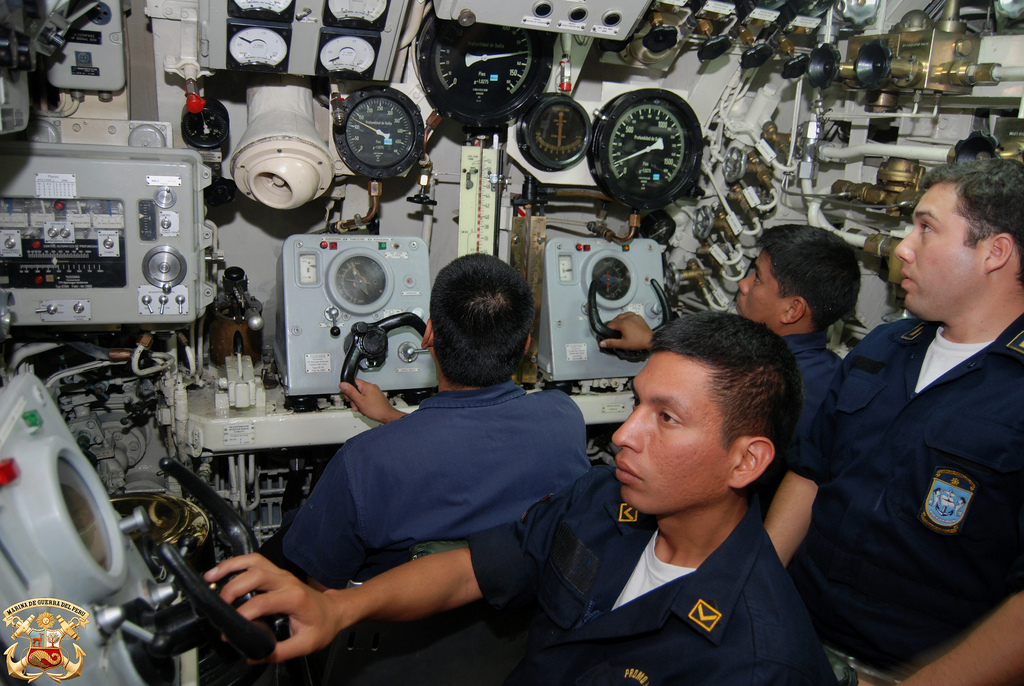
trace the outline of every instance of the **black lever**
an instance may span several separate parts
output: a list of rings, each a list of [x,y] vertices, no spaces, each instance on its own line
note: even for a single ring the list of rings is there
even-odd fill
[[[410,312],[403,312],[385,318],[376,324],[357,322],[353,325],[348,348],[341,372],[341,381],[354,385],[356,373],[360,369],[374,369],[382,366],[386,359],[388,348],[388,332],[404,326],[413,327],[421,336],[425,335],[426,325],[420,317]]]
[[[597,303],[597,292],[600,282],[595,279],[591,283],[588,293],[587,306],[589,324],[591,329],[598,341],[621,338],[621,333],[607,326],[600,318]],[[669,322],[670,312],[667,298],[661,285],[657,280],[651,278],[651,283],[662,312],[662,321],[653,329],[657,330]],[[628,350],[613,348],[602,348],[601,350],[615,355],[621,359],[633,362],[643,361],[648,355],[648,351]]]

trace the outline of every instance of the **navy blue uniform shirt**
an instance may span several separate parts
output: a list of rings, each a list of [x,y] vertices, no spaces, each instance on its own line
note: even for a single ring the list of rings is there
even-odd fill
[[[824,399],[834,376],[842,364],[841,358],[826,347],[827,339],[825,332],[786,335],[783,339],[795,357],[801,374],[804,390],[804,403],[797,429],[797,436],[806,435],[809,431],[814,418]]]
[[[596,467],[565,491],[534,506],[521,521],[468,537],[474,570],[485,599],[497,608],[537,599],[541,608],[531,627],[526,657],[505,683],[509,686],[559,685],[758,684],[835,684],[834,676],[801,602],[761,525],[755,504],[720,547],[695,571],[611,610],[657,527],[654,517],[639,515],[621,501],[620,486],[611,467]]]
[[[960,634],[1024,585],[1024,471],[1024,315],[985,349],[959,364],[919,393],[914,391],[926,352],[939,326],[912,319],[877,328],[846,357],[809,435],[789,457],[793,471],[818,483],[810,530],[789,568],[822,637],[879,666],[888,667],[901,663]]]
[[[510,381],[481,389],[441,392],[423,401],[414,413],[350,439],[332,459],[284,539],[284,553],[311,576],[328,587],[343,587],[349,580],[362,581],[408,560],[408,547],[422,541],[461,538],[470,533],[519,518],[533,502],[571,483],[588,469],[584,417],[576,404],[560,390],[528,394]]]

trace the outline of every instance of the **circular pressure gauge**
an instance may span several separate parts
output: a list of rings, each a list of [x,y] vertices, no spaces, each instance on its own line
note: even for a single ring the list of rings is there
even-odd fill
[[[375,87],[358,91],[344,100],[339,111],[341,123],[335,127],[334,138],[339,155],[346,164],[356,172],[375,179],[390,178],[405,173],[420,156],[425,130],[424,124],[418,108],[406,95],[390,87]]]
[[[557,171],[567,169],[579,163],[586,154],[592,132],[591,122],[584,108],[570,97],[563,94],[550,93],[542,96],[520,120],[517,126],[517,139],[519,148],[528,161],[534,166],[545,171]]]
[[[373,42],[379,43],[379,38],[374,37],[345,34],[335,34],[324,32],[321,37],[321,44],[317,69],[319,74],[336,74],[343,72],[355,75],[364,75],[372,70],[377,56],[377,49]]]
[[[416,63],[420,80],[430,103],[441,114],[464,124],[477,127],[500,126],[510,121],[537,99],[546,85],[551,70],[552,34],[529,31],[521,28],[476,23],[466,28],[455,21],[442,21],[432,14],[425,21],[417,41]]]
[[[594,138],[588,155],[592,177],[606,193],[632,209],[649,209],[662,208],[682,196],[696,181],[703,148],[700,125],[694,112],[685,101],[668,91],[661,89],[643,89],[622,94],[603,107],[594,124]]]
[[[591,270],[590,281],[598,283],[597,296],[609,302],[620,301],[628,295],[632,283],[631,274],[628,266],[622,261],[615,257],[604,257],[596,262]]]
[[[327,5],[329,16],[338,21],[346,22],[355,21],[370,23],[375,22],[383,16],[388,6],[388,0],[328,0]]]
[[[188,112],[187,106],[183,109],[181,121],[181,134],[184,141],[191,147],[202,149],[210,149],[219,148],[227,138],[229,133],[229,119],[227,111],[223,104],[213,98],[206,98],[204,107],[199,113]]]
[[[275,21],[291,22],[294,17],[294,0],[228,0],[228,16]]]
[[[340,256],[340,260],[332,269],[333,274],[330,278],[329,285],[331,293],[337,305],[350,313],[368,314],[380,309],[389,299],[392,286],[388,271],[377,256],[369,252],[355,251]]]
[[[228,23],[228,67],[233,68],[260,71],[284,72],[287,68],[288,46],[290,38],[290,28],[266,25]]]

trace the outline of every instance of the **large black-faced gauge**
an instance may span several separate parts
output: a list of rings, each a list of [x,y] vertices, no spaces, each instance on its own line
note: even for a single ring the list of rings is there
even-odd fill
[[[355,172],[375,179],[390,178],[405,173],[420,156],[425,130],[423,121],[418,108],[406,95],[390,87],[374,87],[358,91],[344,100],[339,111],[339,121],[334,130],[334,138],[340,158]]]
[[[324,24],[330,26],[346,26],[379,30],[383,28],[388,7],[388,0],[328,0],[324,13]]]
[[[365,31],[326,29],[321,31],[316,74],[340,77],[363,78],[368,79],[372,73],[380,46],[380,36],[376,33]]]
[[[294,17],[294,0],[227,0],[228,16],[242,18],[291,23]]]
[[[393,285],[390,273],[377,256],[369,252],[364,253],[358,251],[340,257],[340,261],[331,267],[333,273],[328,283],[331,296],[336,305],[348,312],[359,314],[367,314],[380,309],[390,298]]]
[[[604,257],[595,263],[591,271],[591,283],[598,282],[597,296],[610,303],[614,303],[623,299],[628,295],[632,284],[632,277],[628,266],[621,260],[615,257]]]
[[[514,119],[535,101],[546,85],[551,70],[553,34],[530,31],[519,27],[508,27],[478,23],[465,27],[454,21],[444,21],[431,14],[424,23],[417,41],[416,60],[419,77],[429,102],[441,114],[469,126],[500,126]]]
[[[589,116],[583,107],[569,96],[549,92],[541,97],[520,120],[517,126],[517,143],[525,158],[536,168],[547,171],[558,171],[573,167],[585,157],[591,139],[592,128]]]
[[[700,126],[696,115],[687,103],[671,92],[661,89],[643,89],[623,94],[605,105],[596,117],[593,142],[588,156],[591,172],[598,185],[609,195],[632,209],[648,209],[661,208],[675,201],[694,185],[698,175],[703,146]]]
[[[289,45],[291,34],[291,27],[252,20],[253,21],[229,21],[227,25],[228,51],[226,63],[229,69],[270,72],[287,72]]]

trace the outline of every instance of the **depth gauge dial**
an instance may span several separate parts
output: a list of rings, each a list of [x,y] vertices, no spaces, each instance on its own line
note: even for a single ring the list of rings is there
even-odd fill
[[[695,114],[686,102],[671,92],[661,89],[644,89],[623,94],[606,105],[598,115],[589,157],[591,172],[598,185],[609,195],[632,209],[650,209],[661,208],[680,198],[696,181],[703,149],[700,125]]]
[[[425,127],[418,108],[406,95],[390,87],[375,87],[358,91],[344,100],[338,113],[341,123],[335,127],[334,138],[339,155],[346,164],[356,172],[375,179],[390,178],[407,172],[419,157],[422,150]]]
[[[419,77],[429,101],[440,113],[466,125],[482,127],[505,125],[536,100],[546,85],[552,66],[553,34],[536,32],[517,27],[509,27],[477,23],[466,28],[455,21],[442,21],[432,14],[425,21],[417,41],[416,60]]]

